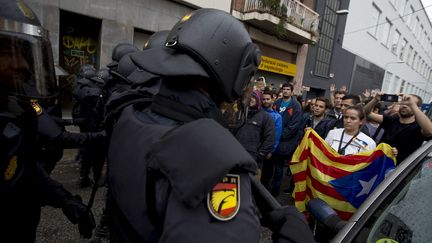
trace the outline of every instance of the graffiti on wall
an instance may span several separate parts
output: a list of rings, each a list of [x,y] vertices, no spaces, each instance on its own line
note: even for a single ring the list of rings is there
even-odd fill
[[[64,68],[71,73],[76,73],[83,64],[93,64],[95,67],[97,63],[96,57],[98,44],[98,40],[91,38],[93,37],[78,36],[64,35],[62,38],[63,60]]]

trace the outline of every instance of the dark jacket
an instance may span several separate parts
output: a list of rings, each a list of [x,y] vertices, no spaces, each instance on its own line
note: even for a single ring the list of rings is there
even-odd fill
[[[257,242],[259,238],[260,224],[253,201],[248,173],[256,170],[256,164],[253,159],[230,133],[212,119],[201,119],[210,115],[216,105],[198,91],[173,92],[162,89],[160,95],[156,95],[150,108],[142,110],[137,106],[131,105],[124,109],[113,131],[108,157],[109,183],[114,206],[113,214],[115,235],[119,237],[119,242],[219,242],[223,241],[234,242]],[[218,221],[210,215],[207,203],[208,194],[217,183],[222,180],[227,173],[239,174],[239,210],[234,220]],[[238,234],[240,232],[250,232],[246,235]]]
[[[296,148],[301,137],[303,133],[302,128],[302,113],[301,106],[298,101],[293,97],[290,104],[285,111],[281,114],[282,118],[282,134],[280,140],[279,145],[275,153],[282,155],[289,155],[293,153]],[[273,109],[279,111],[281,105],[282,99],[279,99],[274,102]]]
[[[332,109],[331,109],[327,111],[325,117],[326,115],[326,119],[327,118],[338,120],[336,119],[341,118],[336,115],[334,108]]]
[[[324,117],[313,129],[321,136],[321,138],[325,139],[326,136],[329,131],[331,130],[333,125],[335,121],[334,119]],[[306,120],[305,128],[308,127],[313,127],[313,116],[309,116]]]
[[[275,141],[275,125],[271,116],[267,112],[262,110],[260,111],[255,110],[255,112],[250,113],[246,122],[238,131],[236,135],[237,139],[259,164],[261,163],[263,158],[268,154],[272,152],[272,148]]]

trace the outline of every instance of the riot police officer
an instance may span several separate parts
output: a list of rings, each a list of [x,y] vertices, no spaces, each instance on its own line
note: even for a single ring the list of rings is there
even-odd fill
[[[91,213],[78,197],[65,190],[58,182],[52,180],[38,164],[37,118],[41,111],[41,107],[33,99],[43,100],[54,98],[57,90],[54,74],[51,49],[47,31],[42,28],[39,21],[31,9],[21,1],[1,0],[0,19],[0,226],[0,236],[2,242],[34,242],[36,230],[39,220],[41,205],[48,205],[63,209],[64,213],[73,224],[79,223],[80,233],[86,237],[90,237],[94,223]]]
[[[261,230],[259,214],[254,203],[249,173],[255,172],[257,164],[225,127],[219,125],[224,123],[218,106],[223,102],[232,102],[240,97],[260,63],[260,53],[241,23],[230,15],[220,10],[200,9],[185,16],[175,25],[168,35],[165,44],[127,56],[131,64],[135,65],[135,74],[145,80],[161,80],[159,93],[155,95],[151,104],[140,103],[128,106],[124,109],[113,130],[108,155],[108,175],[114,213],[111,234],[117,242],[258,242]],[[276,240],[302,242],[313,242],[305,220],[290,208],[290,210],[277,210],[270,213],[271,225]],[[286,217],[285,213],[291,213],[291,217]],[[306,235],[300,234],[305,228]]]
[[[85,64],[80,69],[77,80],[76,79],[73,95],[74,93],[75,102],[72,113],[74,124],[79,126],[80,132],[89,133],[96,133],[103,130],[102,124],[104,108],[103,89],[105,82],[102,78],[102,72],[99,73],[100,77],[91,64]],[[82,147],[77,157],[80,163],[80,186],[85,187],[90,186],[92,181],[89,177],[90,170],[93,168],[93,180],[96,181],[100,176],[100,172],[105,161],[106,155],[106,146],[104,142],[99,144],[92,144],[86,147]]]

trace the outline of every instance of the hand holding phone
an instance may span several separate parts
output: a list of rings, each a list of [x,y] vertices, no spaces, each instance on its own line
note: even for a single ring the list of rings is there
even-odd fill
[[[399,100],[399,96],[395,94],[385,94],[381,95],[381,101],[388,102],[398,102]]]

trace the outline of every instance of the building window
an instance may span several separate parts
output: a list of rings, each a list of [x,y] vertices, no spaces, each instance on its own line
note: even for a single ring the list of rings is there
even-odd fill
[[[380,18],[381,12],[378,7],[374,4],[372,4],[372,7],[370,17],[370,25],[373,26],[375,26],[370,29],[369,30],[370,34],[371,34],[376,37],[377,37],[378,28],[379,24],[379,20]]]
[[[411,26],[411,22],[413,21],[412,15],[414,12],[414,10],[412,6],[408,7],[408,3],[405,8],[405,10],[404,14],[405,18],[404,19],[407,25],[410,26]]]
[[[421,44],[425,49],[427,53],[426,46],[427,32],[425,31],[424,30],[421,41]]]
[[[424,59],[421,64],[419,72],[421,76],[422,75],[424,68],[425,64]]]
[[[404,54],[407,44],[408,43],[406,39],[404,38],[402,42],[402,43],[399,55],[399,59],[402,60],[403,60]]]
[[[389,92],[390,83],[393,75],[391,72],[386,72],[384,79],[383,86],[383,92]]]
[[[391,49],[392,53],[397,54],[397,50],[399,42],[399,41],[401,35],[400,33],[396,28],[395,31],[393,34],[392,42],[391,45]]]
[[[400,93],[404,93],[404,90],[406,81],[404,80],[403,79],[400,87],[399,92]]]
[[[421,62],[421,58],[419,55],[417,62],[416,62],[414,70],[418,71],[419,69],[419,67]]]
[[[390,31],[392,25],[389,19],[386,18],[385,20],[386,20],[384,24],[382,25],[381,38],[381,42],[386,46],[388,46],[388,42]]]
[[[415,35],[420,42],[420,36],[423,31],[424,28],[423,25],[421,25],[417,27],[416,30]]]
[[[419,19],[417,16],[414,21],[414,23],[412,29],[414,35],[416,36],[419,34],[417,34],[419,27],[420,29],[419,23]]]
[[[413,57],[408,64],[412,66],[412,68],[414,68],[414,64],[417,57],[417,52],[415,52],[413,56]]]
[[[402,17],[404,14],[404,13],[406,6],[408,6],[407,2],[409,1],[407,0],[399,0],[399,4],[397,8],[399,12],[399,13]]]
[[[413,51],[413,47],[411,46],[410,46],[407,52],[406,59],[405,61],[408,63],[410,61],[411,55]]]
[[[336,31],[337,17],[336,12],[339,8],[340,4],[340,0],[327,0],[324,9],[323,20],[322,18],[321,24],[320,39],[317,46],[317,55],[314,70],[314,74],[318,76],[324,77],[328,77],[330,70],[330,64],[333,51],[333,47],[335,36]]]
[[[390,91],[392,93],[396,93],[397,91],[397,89],[399,86],[400,77],[399,76],[395,76],[395,78],[391,86],[392,87]]]

